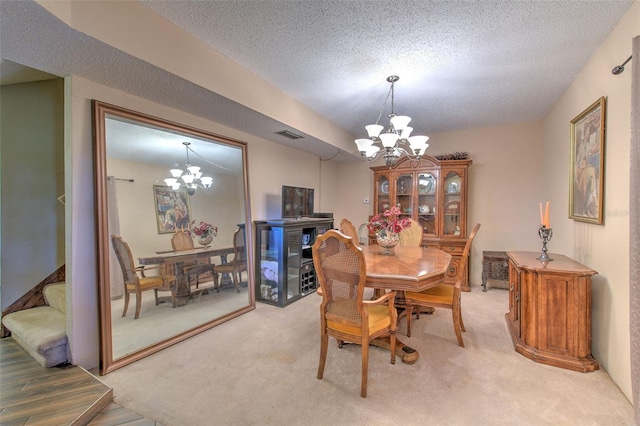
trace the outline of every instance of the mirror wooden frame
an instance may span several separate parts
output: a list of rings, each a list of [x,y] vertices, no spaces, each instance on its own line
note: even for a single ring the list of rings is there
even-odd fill
[[[251,248],[253,239],[248,181],[247,143],[242,142],[123,108],[92,99],[93,138],[94,154],[94,180],[96,211],[97,261],[99,286],[100,332],[100,360],[99,373],[103,375],[129,364],[250,311],[255,309],[255,292],[253,282],[253,252]],[[117,359],[113,358],[111,299],[110,278],[109,274],[110,236],[107,215],[107,157],[106,120],[107,116],[113,116],[172,132],[178,132],[197,138],[209,140],[241,149],[244,187],[245,231],[246,244],[248,302],[247,306],[239,309],[168,338]]]

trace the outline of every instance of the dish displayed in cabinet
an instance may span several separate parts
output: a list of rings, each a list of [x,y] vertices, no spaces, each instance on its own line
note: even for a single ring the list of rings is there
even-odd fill
[[[456,176],[456,177],[449,178],[445,183],[445,188],[446,192],[452,194],[456,194],[460,192],[461,185],[460,178]]]
[[[389,209],[391,205],[390,204],[389,200],[381,200],[379,204],[379,211],[382,212],[383,212]]]
[[[458,214],[460,210],[460,201],[457,201],[453,200],[455,201],[450,201],[446,203],[445,204],[445,214]]]
[[[384,181],[380,186],[380,192],[383,194],[389,194],[389,181]]]
[[[418,192],[422,195],[427,194],[434,191],[435,189],[435,180],[433,176],[429,175],[427,176],[422,176],[419,178],[418,185]]]

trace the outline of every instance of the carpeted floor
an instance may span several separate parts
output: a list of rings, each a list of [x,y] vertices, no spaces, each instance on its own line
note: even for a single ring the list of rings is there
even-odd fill
[[[605,371],[579,373],[535,363],[514,352],[503,315],[508,311],[508,291],[496,288],[484,293],[475,285],[470,293],[463,293],[463,315],[467,331],[464,335],[466,349],[457,346],[450,311],[441,310],[412,322],[412,338],[406,338],[406,323],[401,321],[398,337],[419,351],[420,357],[415,364],[389,364],[389,353],[378,348],[370,349],[368,396],[360,399],[360,347],[350,344],[341,349],[331,340],[324,380],[316,380],[319,349],[319,297],[313,294],[285,308],[280,308],[258,303],[256,310],[100,378],[114,390],[115,403],[164,425],[446,425],[633,425],[633,408]]]

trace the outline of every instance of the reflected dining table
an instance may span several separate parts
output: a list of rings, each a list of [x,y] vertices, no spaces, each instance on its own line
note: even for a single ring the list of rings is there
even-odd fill
[[[139,265],[173,264],[176,275],[176,288],[174,294],[176,306],[184,306],[189,300],[191,293],[187,277],[183,271],[184,262],[192,260],[204,259],[219,256],[222,264],[226,263],[227,255],[232,254],[234,250],[233,247],[217,248],[213,248],[209,246],[191,250],[175,251],[160,251],[153,255],[138,258]]]
[[[451,255],[441,250],[432,248],[396,246],[392,255],[383,254],[384,250],[378,245],[362,246],[366,267],[366,286],[378,290],[393,290],[402,294],[395,296],[403,301],[403,291],[420,292],[444,282],[451,259]],[[420,356],[416,350],[406,345],[397,338],[396,353],[404,363],[413,364]],[[372,340],[371,345],[390,350],[389,338]]]

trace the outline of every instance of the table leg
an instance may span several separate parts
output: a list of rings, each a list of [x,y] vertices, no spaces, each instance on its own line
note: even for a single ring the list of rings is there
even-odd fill
[[[176,281],[175,298],[176,302],[176,306],[179,307],[186,305],[190,297],[190,290],[187,276],[183,272],[183,266],[184,262],[175,262]]]
[[[396,356],[400,358],[402,362],[408,364],[412,364],[416,362],[419,357],[418,351],[404,344],[400,339],[396,339]],[[370,345],[385,349],[390,351],[391,347],[389,337],[385,337],[372,340]]]

